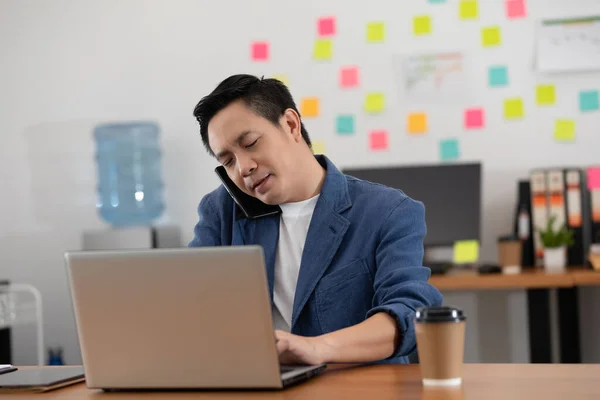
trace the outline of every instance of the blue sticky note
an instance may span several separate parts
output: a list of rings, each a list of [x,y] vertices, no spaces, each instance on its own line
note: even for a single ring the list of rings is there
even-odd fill
[[[590,91],[581,91],[579,97],[580,111],[594,111],[600,109],[599,94],[597,90],[592,90]]]
[[[355,132],[354,123],[354,116],[350,115],[338,115],[336,121],[336,129],[338,134],[352,134]]]
[[[489,69],[488,78],[490,87],[502,87],[508,85],[508,72],[506,66],[491,66]]]
[[[440,140],[440,157],[442,161],[449,161],[456,160],[460,157],[459,144],[457,139],[448,139]]]
[[[444,3],[447,1],[445,0],[428,0],[429,3],[434,4],[439,4]]]

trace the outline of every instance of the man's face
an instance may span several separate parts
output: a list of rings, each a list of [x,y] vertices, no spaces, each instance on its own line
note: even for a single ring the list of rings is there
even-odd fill
[[[294,116],[290,109],[281,117],[279,126],[274,125],[263,117],[257,115],[241,101],[235,101],[220,111],[210,121],[208,127],[208,135],[209,145],[219,161],[225,168],[229,177],[241,190],[267,204],[283,204],[293,195],[294,181],[297,172],[294,168],[298,145],[302,145],[298,139],[303,140],[299,131],[301,127],[288,120]]]

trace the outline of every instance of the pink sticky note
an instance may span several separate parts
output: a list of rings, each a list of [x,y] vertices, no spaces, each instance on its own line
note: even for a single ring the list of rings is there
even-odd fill
[[[253,42],[251,48],[251,56],[252,60],[257,61],[263,61],[268,60],[269,56],[269,43],[267,42]]]
[[[600,189],[600,167],[590,167],[587,171],[587,185],[589,190],[596,190]]]
[[[506,0],[506,13],[507,17],[511,19],[522,18],[526,17],[526,11],[525,0]]]
[[[318,19],[318,32],[319,36],[333,36],[335,33],[335,18],[333,17],[323,17]]]
[[[354,87],[358,86],[359,78],[359,74],[358,67],[353,66],[351,67],[343,67],[340,71],[340,87]]]
[[[369,144],[371,150],[384,150],[388,148],[388,135],[387,131],[383,130],[372,130],[369,135]]]
[[[470,129],[481,128],[484,126],[484,110],[480,108],[472,108],[465,110],[464,116],[464,125],[466,129]]]

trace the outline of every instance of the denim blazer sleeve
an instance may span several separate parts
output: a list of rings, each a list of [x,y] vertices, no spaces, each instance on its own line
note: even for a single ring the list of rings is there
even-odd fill
[[[379,312],[385,312],[395,318],[400,334],[400,342],[394,353],[390,358],[409,355],[415,351],[416,343],[413,318],[417,307],[442,305],[442,297],[439,291],[427,282],[430,275],[430,270],[422,266],[424,252],[423,245],[423,240],[426,234],[425,213],[423,204],[406,196],[400,203],[391,210],[380,229],[376,251],[376,270],[373,283],[374,287],[373,308],[368,311],[367,318]]]

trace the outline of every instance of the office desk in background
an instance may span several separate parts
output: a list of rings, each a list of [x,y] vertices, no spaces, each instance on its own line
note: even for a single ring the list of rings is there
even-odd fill
[[[367,366],[335,365],[329,366],[323,374],[309,381],[283,391],[226,391],[148,392],[106,393],[96,390],[89,390],[83,383],[51,392],[36,395],[26,394],[2,395],[2,399],[16,399],[33,398],[42,400],[55,399],[98,399],[119,400],[152,399],[221,399],[292,399],[296,400],[309,399],[373,399],[440,400],[445,399],[528,400],[537,398],[547,400],[583,400],[600,398],[600,365],[524,364],[465,364],[462,388],[450,390],[426,389],[422,386],[419,365],[383,365]]]
[[[550,290],[556,290],[557,296],[558,334],[561,363],[581,363],[579,320],[578,287],[583,286],[600,286],[600,272],[582,267],[570,267],[565,273],[549,274],[540,268],[525,269],[519,274],[510,275],[498,274],[479,275],[474,273],[464,272],[453,272],[443,275],[434,275],[430,278],[429,282],[441,291],[460,291],[525,289],[527,293],[529,332],[530,359],[532,363],[552,363],[552,332],[550,298]]]

